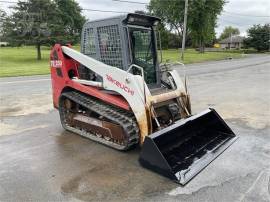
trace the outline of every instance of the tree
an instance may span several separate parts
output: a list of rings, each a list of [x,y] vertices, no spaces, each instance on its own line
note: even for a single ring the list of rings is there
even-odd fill
[[[168,46],[169,34],[170,33],[166,28],[165,26],[162,22],[158,24],[157,29],[157,42],[158,48],[160,48],[159,45],[160,47],[160,43],[161,41],[161,48],[163,49],[167,49],[170,47]]]
[[[0,41],[4,40],[3,39],[3,30],[4,32],[3,27],[3,23],[5,20],[7,16],[6,12],[0,8]]]
[[[229,37],[232,35],[239,35],[240,33],[239,29],[237,28],[235,28],[231,26],[226,26],[223,31],[222,34],[221,34],[219,39],[221,40]]]
[[[258,51],[270,51],[270,24],[267,24],[263,25],[254,25],[249,29],[247,31],[247,36],[248,36],[244,41],[244,45],[247,47],[252,47],[256,49]]]
[[[82,8],[81,10],[81,8],[77,2],[73,0],[55,0],[58,10],[60,11],[59,14],[61,18],[63,28],[68,37],[68,40],[72,43],[78,43],[80,38],[80,35],[83,25],[86,21],[85,17],[81,15]]]
[[[179,37],[182,37],[183,30],[184,12],[184,6],[185,2],[183,1],[167,0],[169,1],[159,0],[151,0],[148,7],[150,13],[161,18],[162,22],[166,23],[169,26],[170,30],[175,29]]]
[[[36,46],[37,50],[37,59],[40,60],[41,58],[41,45],[44,44],[49,43],[50,39],[49,38],[50,36],[55,35],[61,31],[59,25],[59,19],[57,18],[58,14],[56,10],[56,5],[49,0],[28,0],[27,2],[23,2],[19,1],[16,6],[13,7],[14,11],[12,15],[5,20],[4,25],[4,34],[9,42],[13,45],[30,44]]]
[[[180,48],[181,46],[181,41],[182,43],[181,39],[178,34],[170,32],[169,31],[168,38],[168,48],[174,48],[172,49]]]
[[[197,1],[192,1],[192,2],[189,7],[189,16],[190,20],[189,27],[190,25],[191,34],[193,42],[194,43],[199,46],[200,50],[200,52],[204,52],[204,50],[205,44],[210,42],[214,40],[215,38],[215,29],[216,25],[217,17],[221,12],[225,3],[225,0],[195,0]]]
[[[189,2],[188,10],[187,35],[187,39],[191,33],[193,44],[202,47],[199,49],[203,50],[205,43],[209,43],[211,41],[215,38],[215,33],[214,29],[216,25],[217,17],[222,10],[226,0],[194,0]],[[166,1],[162,0],[151,0],[148,8],[151,14],[155,15],[161,18],[170,28],[170,30],[175,29],[179,37],[182,38],[183,28],[184,15],[184,11],[185,1],[171,0]]]
[[[82,11],[74,0],[65,0],[63,4],[63,1],[59,0],[51,1],[53,0],[29,0],[27,1],[19,1],[16,6],[13,7],[14,11],[4,22],[4,35],[8,40],[11,44],[16,45],[26,44],[27,45],[35,45],[37,50],[37,59],[40,60],[41,58],[41,45],[51,45],[57,42],[63,43],[74,42],[78,41],[78,29],[81,29],[83,18],[80,13]]]

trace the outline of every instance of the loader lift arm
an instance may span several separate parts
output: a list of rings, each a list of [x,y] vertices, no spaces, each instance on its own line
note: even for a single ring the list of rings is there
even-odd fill
[[[153,116],[151,109],[152,104],[159,103],[171,99],[178,98],[182,95],[184,95],[185,91],[183,84],[175,69],[167,73],[170,74],[174,81],[176,85],[176,89],[167,93],[156,95],[151,95],[150,91],[147,86],[142,76],[138,75],[134,75],[129,72],[130,69],[126,71],[107,65],[101,62],[87,56],[66,46],[61,46],[63,53],[67,55],[71,58],[76,61],[93,71],[102,77],[102,83],[96,84],[107,90],[117,92],[126,99],[134,114],[136,118],[141,132],[140,139],[141,144],[143,143],[145,136],[152,133],[151,127],[151,122],[148,118]],[[88,81],[81,81],[75,78],[74,81],[82,83],[87,83]],[[94,85],[90,80],[89,84]]]

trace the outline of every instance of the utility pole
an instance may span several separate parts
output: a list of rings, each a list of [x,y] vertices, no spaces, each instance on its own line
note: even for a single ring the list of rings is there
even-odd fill
[[[184,59],[185,41],[186,41],[186,32],[187,20],[188,4],[188,0],[185,0],[185,4],[184,17],[184,28],[182,36],[182,44],[181,57],[182,62]]]
[[[229,49],[231,50],[232,42],[232,33],[230,33],[230,45]]]

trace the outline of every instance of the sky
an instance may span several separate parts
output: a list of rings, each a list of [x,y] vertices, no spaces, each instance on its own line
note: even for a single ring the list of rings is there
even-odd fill
[[[222,13],[218,18],[217,26],[216,31],[218,37],[220,35],[225,26],[231,26],[239,28],[241,35],[246,36],[246,30],[254,24],[261,24],[270,23],[270,0],[227,0]],[[111,0],[77,0],[82,8],[85,9],[103,10],[121,12],[133,12],[136,10],[146,10],[146,5],[151,0],[125,0],[128,1],[142,2],[140,3],[134,3],[122,2]],[[83,13],[87,19],[92,20],[113,16],[121,14],[115,13],[106,12],[90,11],[84,10]],[[2,6],[6,8],[9,6],[7,4],[3,4]],[[163,1],[166,3],[166,0]],[[14,0],[12,1],[18,1]]]

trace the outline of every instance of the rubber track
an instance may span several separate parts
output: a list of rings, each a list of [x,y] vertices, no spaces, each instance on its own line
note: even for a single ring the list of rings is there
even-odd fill
[[[95,141],[106,145],[118,150],[127,150],[139,143],[139,131],[136,120],[134,115],[129,112],[123,110],[105,103],[99,100],[90,97],[81,93],[74,91],[69,91],[71,92],[66,92],[61,95],[60,102],[65,97],[82,106],[104,117],[109,120],[110,120],[114,123],[121,125],[124,130],[126,135],[126,140],[125,138],[124,144],[118,144],[109,140],[105,140],[105,139],[92,134],[83,130],[78,129],[67,125],[63,120],[65,116],[60,103],[59,107],[59,111],[62,124],[64,128],[68,130]]]

